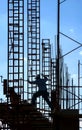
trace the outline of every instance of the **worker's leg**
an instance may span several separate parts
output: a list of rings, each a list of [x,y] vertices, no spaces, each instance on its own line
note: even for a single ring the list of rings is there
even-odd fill
[[[50,100],[49,99],[49,95],[47,91],[45,91],[42,96],[43,96],[44,99],[47,103],[51,109],[52,111],[54,108]]]
[[[38,91],[39,92],[34,93],[32,99],[32,104],[35,105],[36,105],[36,98],[42,95],[42,92]]]

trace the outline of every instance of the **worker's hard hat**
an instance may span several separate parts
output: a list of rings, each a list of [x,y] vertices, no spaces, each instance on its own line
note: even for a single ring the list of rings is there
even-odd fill
[[[34,78],[39,79],[40,79],[40,75],[39,74]]]

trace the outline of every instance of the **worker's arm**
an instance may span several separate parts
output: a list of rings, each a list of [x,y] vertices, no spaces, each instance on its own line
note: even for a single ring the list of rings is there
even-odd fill
[[[29,79],[26,80],[31,84],[36,84],[36,81],[29,81]]]
[[[48,80],[47,76],[46,76],[42,74],[43,77],[47,80]]]

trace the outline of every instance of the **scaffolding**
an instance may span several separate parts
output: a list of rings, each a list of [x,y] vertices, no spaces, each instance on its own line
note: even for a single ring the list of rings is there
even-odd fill
[[[51,50],[50,39],[42,39],[42,74],[46,76],[47,76],[48,80],[46,84],[47,90],[49,93],[49,100],[51,100],[51,88],[52,90],[51,85]],[[42,107],[44,110],[45,117],[46,116],[50,117],[49,116],[49,111],[51,111],[47,103],[43,100],[42,101]]]
[[[37,130],[42,129],[51,130],[52,128],[52,124],[54,125],[55,124],[52,120],[53,117],[50,117],[49,112],[50,114],[51,110],[48,105],[44,100],[42,97],[38,98],[37,99],[37,107],[35,108],[31,105],[32,96],[38,89],[35,85],[27,83],[27,89],[26,94],[27,92],[27,97],[25,101],[24,98],[24,46],[24,0],[8,0],[8,76],[7,80],[4,80],[4,93],[7,97],[7,101],[6,103],[0,102],[0,118],[5,126],[4,128],[21,130],[24,128],[24,130],[26,130],[28,126],[30,130],[34,130],[33,129]],[[69,112],[71,117],[73,111],[75,115],[76,114],[74,118],[77,118],[77,122],[78,122],[78,118],[82,123],[82,96],[81,94],[82,90],[82,86],[80,86],[80,81],[78,81],[78,86],[74,86],[73,83],[73,78],[70,84],[70,78],[67,65],[64,64],[64,61],[62,57],[62,53],[61,48],[59,44],[59,25],[58,28],[58,34],[57,53],[55,58],[52,58],[51,53],[51,48],[50,39],[42,39],[42,47],[40,44],[40,0],[27,0],[27,49],[26,47],[27,53],[27,80],[34,81],[36,76],[37,75],[42,73],[44,75],[48,77],[48,80],[46,84],[47,85],[47,89],[49,93],[49,98],[53,104],[56,111],[53,115],[56,115],[58,119],[60,117],[63,111],[63,116],[67,116],[66,117],[67,120],[70,116],[66,113]],[[11,88],[13,88],[14,92],[15,92],[11,99],[9,94]],[[18,95],[19,99],[20,98],[19,102],[16,101]],[[52,123],[49,123],[49,119],[51,119]],[[79,61],[78,66],[79,68],[80,63]],[[61,121],[57,123],[63,124],[61,122]],[[13,105],[12,102],[16,102]],[[81,78],[79,74],[79,78]],[[55,93],[56,91],[57,89],[57,93]],[[78,72],[80,75],[79,71],[79,69]]]
[[[27,12],[27,16],[28,20],[27,18],[28,27],[27,25],[28,30],[27,35],[28,33],[27,39],[28,37],[27,41],[28,39],[27,45],[28,43],[27,48],[27,62],[28,60],[27,65],[27,76],[30,81],[34,81],[37,74],[40,74],[40,0],[28,0],[27,7],[28,5],[27,10],[28,10]],[[28,83],[27,92],[27,98],[30,103],[32,96],[35,91],[36,93],[37,88],[36,86],[32,84],[32,85]],[[37,101],[37,107],[40,108],[40,103],[39,105],[40,100],[38,98]]]
[[[19,94],[17,95],[21,95],[21,100],[25,99],[24,98],[24,0],[8,0],[8,77],[7,81],[8,85],[7,92],[8,92],[9,87],[13,87],[15,92]]]
[[[57,82],[56,77],[57,79],[56,74],[56,62],[55,58],[52,58],[51,61],[51,82],[52,88],[51,86],[52,90],[56,89]]]

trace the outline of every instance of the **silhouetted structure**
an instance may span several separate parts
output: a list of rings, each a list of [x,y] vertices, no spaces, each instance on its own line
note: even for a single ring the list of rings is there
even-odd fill
[[[0,120],[1,118],[3,124],[5,124],[5,129],[10,130],[27,130],[27,128],[30,130],[64,130],[70,129],[74,130],[78,130],[79,128],[79,119],[82,119],[82,114],[81,116],[82,110],[81,105],[82,101],[81,96],[79,91],[81,91],[82,90],[82,86],[73,86],[73,82],[71,83],[69,82],[70,80],[68,69],[68,68],[64,63],[64,59],[60,57],[62,57],[62,52],[61,48],[59,44],[59,19],[58,22],[57,47],[54,53],[56,53],[55,57],[53,58],[51,54],[51,46],[50,39],[42,39],[42,45],[40,42],[40,37],[41,39],[40,32],[40,0],[27,0],[27,4],[24,8],[24,0],[8,0],[8,72],[7,79],[4,79],[3,86],[4,91],[4,95],[6,95],[8,101],[4,102],[1,101],[0,106]],[[36,108],[31,104],[32,96],[34,97],[34,103],[35,105],[35,100],[37,96],[33,95],[38,89],[35,85],[27,83],[27,81],[25,85],[24,75],[26,74],[26,70],[24,74],[24,53],[27,52],[27,77],[30,81],[28,82],[33,83],[35,76],[41,73],[42,73],[47,76],[49,76],[49,80],[46,83],[47,91],[44,96],[41,92],[40,94],[45,98],[39,97],[41,98],[38,97],[36,101]],[[26,25],[27,31],[27,43],[24,39],[24,27],[25,23],[24,18],[25,15],[24,10],[25,7],[27,7],[27,27]],[[54,107],[55,112],[53,114],[52,112],[51,114],[51,109],[49,107],[46,103],[44,99],[46,99],[49,104],[49,102],[50,101]],[[49,92],[49,100],[46,97]],[[76,124],[74,128],[71,122],[73,122],[73,124]],[[60,4],[58,0],[58,5]],[[58,15],[59,17],[59,13],[58,11]],[[26,49],[26,43],[27,47]],[[49,114],[50,112],[51,116]],[[58,8],[59,10],[59,5]]]

